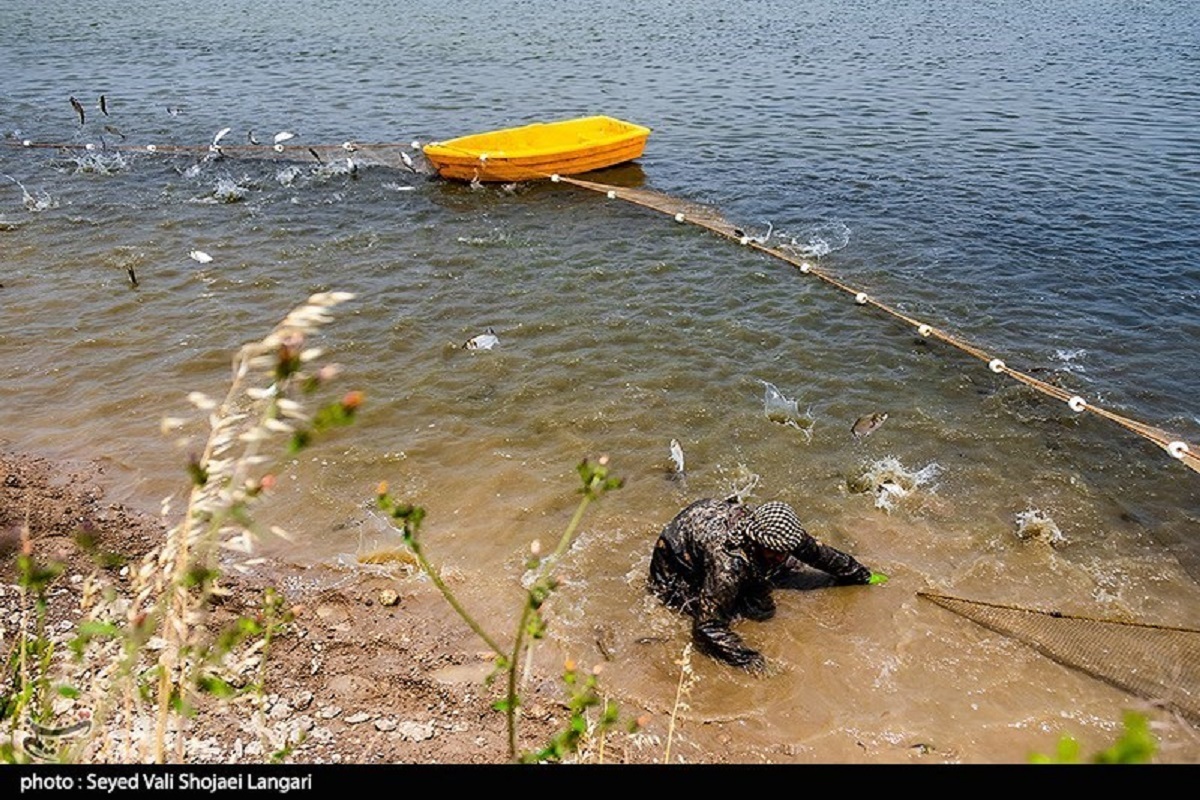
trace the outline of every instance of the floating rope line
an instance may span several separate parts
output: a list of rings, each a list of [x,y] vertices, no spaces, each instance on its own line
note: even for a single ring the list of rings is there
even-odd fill
[[[804,274],[812,276],[852,296],[858,304],[872,307],[904,322],[914,328],[922,338],[934,338],[952,346],[986,363],[991,371],[1008,376],[1038,391],[1064,403],[1075,413],[1090,412],[1149,440],[1194,471],[1200,473],[1200,450],[1163,430],[1119,414],[1087,401],[1082,397],[1008,366],[1002,359],[950,333],[918,320],[843,282],[830,273],[793,254],[766,244],[765,237],[756,238],[735,226],[713,209],[651,190],[623,187],[587,181],[560,175],[550,175],[553,182],[563,182],[658,211],[673,217],[676,222],[687,223],[701,227],[790,264]]]
[[[406,150],[419,150],[419,143],[403,144],[399,143],[365,144],[349,141],[339,144],[239,144],[183,145],[148,143],[144,144],[84,143],[54,143],[10,140],[5,141],[10,146],[31,149],[102,153],[111,152],[166,156],[188,156],[250,160],[307,161],[323,164],[349,159],[359,166],[375,165],[416,171]]]
[[[928,592],[917,592],[919,596],[991,630],[1025,643],[1052,660],[1180,714],[1195,724],[1200,724],[1200,629],[1159,625],[1122,620],[1102,619],[979,601]]]
[[[1076,413],[1089,412],[1120,426],[1152,442],[1194,471],[1200,473],[1200,450],[1161,429],[1119,414],[1089,402],[1084,398],[1010,367],[1001,359],[950,333],[918,320],[839,280],[832,274],[793,254],[767,244],[767,237],[751,237],[711,207],[650,190],[609,185],[556,174],[544,174],[544,178],[556,183],[563,182],[667,214],[677,222],[695,225],[774,257],[852,296],[857,304],[872,307],[913,327],[924,338],[935,338],[985,362],[994,373],[1006,375],[1046,395],[1065,403]],[[166,155],[201,155],[262,160],[266,159],[307,160],[312,158],[321,163],[340,157],[350,159],[352,164],[375,165],[417,171],[405,148],[419,151],[419,142],[363,144],[348,141],[338,145],[267,145],[206,145],[110,144],[48,143],[6,140],[10,146],[37,149],[111,151]]]

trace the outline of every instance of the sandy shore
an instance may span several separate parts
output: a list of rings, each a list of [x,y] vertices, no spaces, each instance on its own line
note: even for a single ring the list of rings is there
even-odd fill
[[[413,575],[347,568],[295,566],[274,560],[256,567],[252,574],[228,574],[229,595],[216,611],[216,622],[256,608],[266,586],[281,588],[297,615],[270,648],[266,680],[265,731],[256,728],[246,705],[211,703],[192,719],[185,759],[191,763],[251,763],[267,761],[272,741],[292,747],[285,760],[294,763],[480,764],[508,762],[508,741],[504,715],[491,707],[498,693],[484,681],[493,668],[480,641],[458,620],[428,582]],[[50,589],[49,627],[64,642],[79,616],[81,588],[93,572],[120,587],[130,564],[161,540],[165,528],[158,516],[106,501],[102,475],[93,466],[61,465],[27,454],[0,451],[0,615],[5,653],[10,652],[21,618],[15,568],[24,525],[31,532],[35,558],[63,567]],[[519,748],[527,751],[543,747],[568,721],[561,686],[550,680],[526,690]],[[652,762],[662,757],[662,748],[633,746],[655,742],[665,731],[666,720],[650,718],[638,738],[612,733],[604,759],[621,763]],[[83,698],[74,703],[60,702],[60,721],[68,723],[90,713]],[[679,746],[691,762],[713,761],[695,746]],[[78,533],[87,532],[95,542],[90,553],[78,546]],[[719,760],[761,758],[724,751]],[[96,553],[104,554],[105,567],[97,564]]]

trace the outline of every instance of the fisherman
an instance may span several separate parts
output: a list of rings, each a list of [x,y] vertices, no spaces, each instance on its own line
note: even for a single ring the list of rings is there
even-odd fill
[[[648,588],[669,607],[687,613],[693,618],[692,637],[700,651],[753,672],[765,671],[765,657],[747,645],[729,626],[738,616],[761,622],[776,614],[772,590],[809,566],[825,572],[839,585],[858,585],[885,581],[883,574],[875,573],[844,552],[824,544],[806,532],[790,505],[775,500],[751,509],[734,496],[723,500],[701,499],[684,508],[660,533],[652,555]]]

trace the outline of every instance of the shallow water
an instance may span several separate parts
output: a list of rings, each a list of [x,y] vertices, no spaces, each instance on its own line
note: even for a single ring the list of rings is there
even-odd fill
[[[1134,699],[917,598],[921,589],[1073,613],[1194,626],[1198,615],[1200,478],[1151,444],[1095,416],[1078,414],[760,254],[648,211],[563,185],[468,188],[393,169],[320,170],[311,162],[242,161],[1,146],[0,435],[7,444],[67,458],[100,458],[117,497],[151,509],[182,485],[181,456],[158,434],[161,415],[187,413],[187,391],[223,392],[231,354],[316,290],[354,291],[324,340],[367,401],[358,424],[302,455],[263,514],[297,534],[286,555],[302,561],[347,558],[392,536],[369,504],[378,481],[428,508],[424,537],[434,557],[473,576],[469,593],[501,614],[531,540],[554,541],[574,510],[577,462],[604,452],[627,484],[588,511],[550,627],[556,645],[584,660],[602,660],[596,630],[611,631],[606,680],[653,708],[670,704],[687,625],[646,598],[642,583],[655,534],[685,502],[758,480],[752,499],[791,501],[813,532],[893,576],[883,588],[782,593],[777,620],[739,627],[781,670],[763,682],[700,660],[691,712],[776,749],[780,760],[910,760],[924,743],[942,760],[1018,760],[1069,733],[1102,745]],[[711,204],[736,223],[806,248],[845,282],[1118,412],[1200,443],[1196,358],[1200,173],[1196,50],[1200,12],[1192,3],[839,3],[695,2],[546,8],[529,3],[477,3],[457,16],[404,3],[330,3],[289,16],[250,3],[156,3],[157,15],[106,2],[0,10],[1,131],[13,141],[205,144],[225,125],[231,140],[290,129],[303,144],[423,141],[540,119],[607,112],[654,128],[640,163],[599,176]],[[903,497],[851,491],[863,477],[883,471],[924,478]],[[1031,512],[1052,519],[1062,542],[1019,536]],[[765,407],[764,382],[795,404],[796,425]],[[851,423],[876,410],[890,415],[879,431],[856,441]],[[465,351],[456,345],[492,326],[501,342],[493,351]],[[685,453],[687,481],[670,480],[672,438]],[[73,94],[88,108],[82,128],[66,99]],[[1167,744],[1195,744],[1177,725]]]

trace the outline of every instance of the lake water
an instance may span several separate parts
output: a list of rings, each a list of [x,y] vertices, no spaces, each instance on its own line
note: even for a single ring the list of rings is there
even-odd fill
[[[788,500],[815,534],[892,576],[882,588],[780,593],[778,618],[737,628],[780,669],[760,680],[699,658],[681,758],[732,742],[766,747],[776,761],[1020,761],[1070,733],[1095,750],[1114,740],[1123,711],[1142,702],[917,597],[920,590],[1088,616],[1195,627],[1200,613],[1200,475],[1128,430],[1039,394],[768,256],[647,210],[563,184],[467,187],[392,168],[329,169],[309,159],[209,160],[116,149],[149,143],[205,146],[225,126],[233,144],[288,129],[302,145],[427,141],[540,120],[609,113],[653,128],[644,158],[598,177],[709,204],[735,223],[797,248],[844,282],[1110,410],[1200,446],[1200,49],[1200,6],[1190,2],[714,2],[545,4],[491,0],[448,8],[403,2],[328,2],[287,11],[261,2],[0,4],[0,132],[0,410],[3,444],[66,459],[99,459],[114,497],[151,510],[184,484],[183,457],[158,432],[162,415],[188,413],[188,391],[223,392],[231,355],[315,291],[353,291],[323,341],[367,400],[359,421],[301,456],[261,514],[296,534],[284,555],[302,562],[347,561],[396,539],[370,507],[378,481],[428,509],[423,536],[432,558],[463,576],[461,591],[505,631],[530,542],[553,543],[575,509],[578,461],[605,453],[626,485],[590,509],[564,566],[544,651],[607,664],[604,682],[657,714],[670,712],[688,625],[647,598],[642,584],[656,533],[688,501],[753,486],[751,501]],[[1191,760],[1200,752],[1194,728],[1156,711],[1164,760]],[[797,408],[793,425],[767,414],[767,383]],[[885,473],[908,487],[906,496],[854,490]],[[856,441],[850,424],[872,411],[889,414],[879,431]],[[490,326],[501,342],[493,351],[457,347]],[[685,452],[686,481],[670,479],[672,438]],[[1035,517],[1052,536],[1021,537]],[[21,148],[21,139],[75,148]],[[82,126],[67,98],[86,107]]]

